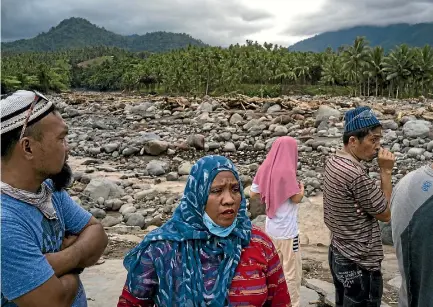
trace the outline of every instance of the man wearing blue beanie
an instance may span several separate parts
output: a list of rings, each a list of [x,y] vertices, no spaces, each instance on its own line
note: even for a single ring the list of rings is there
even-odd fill
[[[381,263],[384,257],[378,220],[386,222],[390,221],[390,200],[392,192],[391,174],[396,159],[393,154],[380,146],[380,140],[382,136],[382,127],[379,121],[371,109],[365,106],[346,111],[343,139],[344,148],[328,159],[325,166],[324,193],[324,220],[331,233],[331,244],[329,250],[329,263],[336,291],[336,306],[342,307],[357,306],[380,306],[383,289],[383,283],[381,271]],[[366,167],[360,161],[370,161],[377,157],[380,170],[381,186],[376,185],[375,181],[369,177]],[[364,213],[358,215],[357,208]]]

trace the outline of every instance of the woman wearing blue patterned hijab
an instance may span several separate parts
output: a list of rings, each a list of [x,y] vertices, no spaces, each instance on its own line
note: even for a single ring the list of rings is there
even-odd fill
[[[237,266],[242,263],[241,255],[245,249],[250,250],[243,258],[257,250],[252,244],[252,226],[247,214],[246,202],[238,172],[230,160],[221,156],[207,156],[202,158],[192,167],[183,196],[172,218],[160,228],[149,233],[142,242],[127,254],[123,263],[128,272],[126,284],[119,301],[118,306],[188,306],[233,306],[231,291],[233,287],[232,280],[236,278],[243,279]],[[287,293],[287,286],[282,288],[281,293]],[[256,270],[261,266],[258,262]],[[262,261],[267,262],[269,258]]]

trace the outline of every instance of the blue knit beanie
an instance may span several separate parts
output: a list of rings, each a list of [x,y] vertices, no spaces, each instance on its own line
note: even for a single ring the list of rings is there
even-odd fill
[[[366,106],[362,106],[348,111],[345,114],[344,120],[345,120],[344,132],[346,133],[374,126],[380,125],[379,121],[370,108]],[[359,114],[364,113],[361,115]]]

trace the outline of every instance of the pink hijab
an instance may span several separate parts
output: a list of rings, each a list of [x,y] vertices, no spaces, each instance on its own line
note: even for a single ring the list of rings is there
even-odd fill
[[[277,210],[287,199],[300,192],[299,183],[298,185],[296,174],[298,158],[297,141],[291,137],[285,136],[277,139],[273,144],[270,151],[262,164],[259,168],[257,173],[254,179],[254,183],[258,185],[260,191],[261,199],[266,205],[266,213],[269,218],[273,218],[275,215]]]

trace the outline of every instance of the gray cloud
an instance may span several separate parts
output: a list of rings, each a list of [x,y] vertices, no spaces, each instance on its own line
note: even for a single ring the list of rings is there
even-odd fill
[[[308,36],[328,31],[333,31],[356,26],[367,25],[374,25],[381,26],[398,23],[412,23],[433,22],[433,0],[333,0],[326,0],[320,10],[313,14],[299,16],[291,22],[282,33],[288,35]]]
[[[262,30],[272,28],[272,14],[266,11],[248,8],[238,0],[184,0],[180,1],[172,0],[89,0],[1,0],[1,32],[3,41],[33,37],[42,32],[47,32],[52,26],[56,26],[62,20],[71,17],[82,17],[97,25],[119,34],[127,35],[134,34],[143,34],[147,32],[158,31],[185,32],[210,44],[217,45],[227,45],[231,43],[244,42],[246,38]]]

